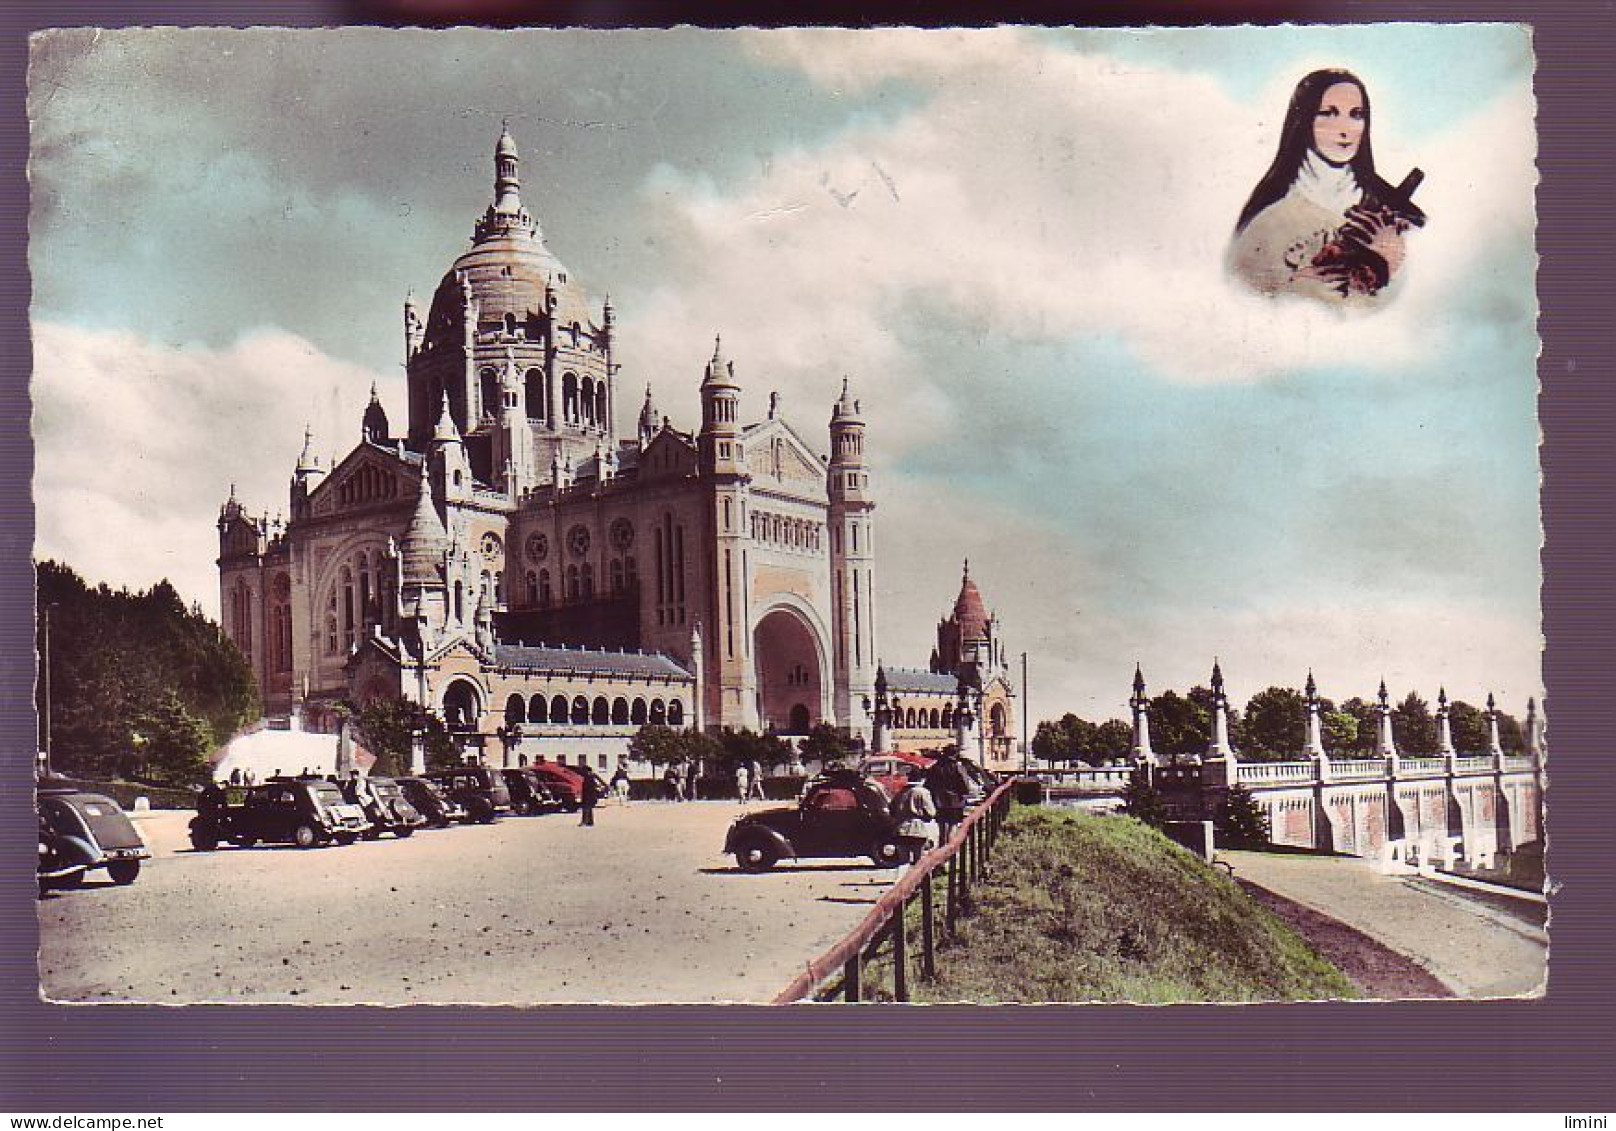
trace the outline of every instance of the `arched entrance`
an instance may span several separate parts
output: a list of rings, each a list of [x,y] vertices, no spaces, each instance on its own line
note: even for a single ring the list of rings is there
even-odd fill
[[[479,692],[475,684],[466,679],[456,679],[445,689],[443,701],[443,717],[450,730],[477,730],[482,712]]]
[[[788,608],[778,608],[769,612],[759,621],[754,633],[754,653],[756,669],[759,722],[763,730],[786,734],[805,734],[823,719],[825,678],[818,639],[807,621],[797,612]]]

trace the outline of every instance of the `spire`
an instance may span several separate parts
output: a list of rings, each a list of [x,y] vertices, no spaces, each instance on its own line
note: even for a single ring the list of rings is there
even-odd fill
[[[734,365],[725,358],[722,348],[721,335],[715,334],[714,352],[706,368],[703,382],[703,386],[718,386],[737,387],[734,378]]]
[[[1144,699],[1146,691],[1146,685],[1142,673],[1142,669],[1140,664],[1136,662],[1136,669],[1133,684],[1133,692],[1135,700]]]
[[[651,384],[647,383],[644,402],[639,417],[638,428],[642,446],[648,443],[658,430],[660,422],[660,415],[654,401]]]
[[[502,132],[496,144],[495,157],[495,212],[516,215],[522,211],[519,196],[519,157],[515,143],[508,130],[508,122],[503,122]]]
[[[423,473],[420,480],[416,507],[402,541],[403,579],[405,586],[422,587],[443,585],[438,569],[448,545],[447,532],[433,502],[429,477]]]
[[[390,426],[384,409],[380,401],[376,383],[372,381],[370,399],[362,419],[362,438],[375,444],[386,445],[389,438]]]
[[[833,408],[832,423],[860,421],[861,417],[861,402],[853,397],[850,390],[850,379],[844,376],[841,393]]]
[[[1315,700],[1317,696],[1317,687],[1313,672],[1309,669],[1305,686],[1305,695],[1307,700],[1311,702]]]
[[[447,390],[442,395],[440,416],[434,435],[434,441],[442,443],[457,443],[461,441],[461,435],[450,411]]]
[[[1388,704],[1389,698],[1387,688],[1383,677],[1379,685],[1377,696],[1380,705],[1384,707]]]
[[[306,424],[305,433],[305,442],[297,464],[296,471],[300,476],[319,471],[318,457],[313,454],[312,439],[312,424]]]
[[[1224,681],[1220,666],[1219,660],[1215,656],[1214,665],[1211,675],[1211,689],[1221,700],[1224,692]]]

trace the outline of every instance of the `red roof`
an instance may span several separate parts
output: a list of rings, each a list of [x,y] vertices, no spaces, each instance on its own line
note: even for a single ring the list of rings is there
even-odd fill
[[[961,640],[979,639],[985,637],[988,620],[988,614],[979,590],[966,571],[959,595],[954,605],[953,618],[959,630]]]

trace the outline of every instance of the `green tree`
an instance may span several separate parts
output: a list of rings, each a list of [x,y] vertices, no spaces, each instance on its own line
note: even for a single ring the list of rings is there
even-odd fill
[[[1237,784],[1225,791],[1218,829],[1226,843],[1233,847],[1257,847],[1267,844],[1271,837],[1270,821],[1266,812],[1245,786]]]
[[[1489,733],[1487,721],[1483,710],[1462,700],[1455,700],[1450,704],[1449,713],[1450,732],[1456,751],[1461,754],[1478,755],[1486,752],[1489,744]]]
[[[1332,754],[1339,756],[1339,752],[1349,752],[1357,748],[1358,742],[1359,722],[1355,716],[1345,710],[1335,710],[1321,715],[1321,726],[1326,750]]]
[[[1253,696],[1246,705],[1240,752],[1247,760],[1266,761],[1296,760],[1301,757],[1306,744],[1308,719],[1305,696],[1297,689],[1272,686]]]
[[[1416,692],[1411,692],[1392,710],[1392,726],[1394,740],[1400,753],[1415,756],[1427,756],[1435,753],[1437,748],[1436,724],[1427,704]]]
[[[1032,741],[1032,753],[1034,757],[1046,763],[1052,768],[1058,763],[1064,764],[1083,759],[1091,744],[1092,725],[1072,713],[1068,713],[1057,720],[1044,720],[1039,723]]]
[[[52,759],[57,770],[96,778],[139,770],[132,741],[140,723],[160,716],[186,732],[170,709],[169,695],[208,731],[208,751],[228,741],[259,709],[256,683],[246,660],[227,637],[194,606],[187,608],[167,580],[143,592],[88,586],[69,566],[46,560],[36,570],[37,628],[42,670],[36,693],[42,728],[48,718]],[[44,668],[47,625],[49,667]],[[45,700],[47,675],[50,694],[48,709]]]
[[[1159,755],[1175,760],[1203,755],[1210,744],[1212,727],[1209,713],[1192,691],[1191,697],[1180,696],[1175,691],[1169,690],[1152,699],[1150,706],[1152,745]],[[1211,694],[1203,688],[1197,688],[1206,698]]]
[[[839,729],[827,723],[822,722],[815,725],[801,743],[799,749],[804,760],[816,760],[823,764],[833,761],[842,761],[852,765],[864,754],[862,742],[856,742]],[[784,761],[789,761],[789,750],[787,750]],[[778,739],[772,741],[783,745]]]
[[[191,712],[174,692],[170,691],[151,707],[136,717],[133,736],[141,775],[150,779],[187,787],[200,784],[209,777],[208,754],[213,746],[211,729],[205,721]]]
[[[1355,737],[1351,747],[1344,747],[1338,751],[1332,748],[1331,753],[1339,756],[1368,755],[1374,748],[1378,724],[1377,706],[1358,697],[1352,697],[1342,703],[1340,707],[1341,712],[1350,716],[1355,720]]]
[[[1134,773],[1122,792],[1122,812],[1131,817],[1155,828],[1163,828],[1169,817],[1167,806],[1160,790],[1152,784],[1145,773]]]
[[[756,761],[767,770],[791,762],[791,747],[777,736],[760,734],[744,728],[737,730],[726,728],[719,736],[710,756],[730,771],[743,762]],[[840,744],[826,746],[826,748],[844,749]]]
[[[721,748],[714,739],[692,728],[680,730],[658,725],[643,725],[629,741],[628,752],[633,760],[647,762],[656,767],[693,761],[708,761],[720,756]]]
[[[1117,719],[1109,719],[1093,727],[1091,753],[1087,760],[1094,764],[1118,760],[1126,760],[1131,754],[1133,734],[1131,724]]]
[[[408,776],[412,764],[411,735],[420,732],[424,748],[424,759],[428,769],[442,769],[459,763],[460,753],[443,720],[419,704],[401,697],[378,698],[358,708],[346,703],[341,708],[353,729],[354,739],[378,760],[371,771],[381,776]]]

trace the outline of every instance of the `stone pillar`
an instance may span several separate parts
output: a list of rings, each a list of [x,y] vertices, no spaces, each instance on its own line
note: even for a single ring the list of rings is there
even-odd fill
[[[1141,669],[1137,663],[1132,695],[1129,701],[1133,723],[1133,737],[1131,755],[1135,764],[1151,771],[1159,762],[1152,747],[1149,729],[1149,703]]]
[[[338,722],[337,747],[334,770],[339,779],[346,780],[350,770],[354,768],[350,730],[350,720],[343,718]]]
[[[1236,753],[1232,747],[1229,737],[1228,720],[1228,706],[1220,665],[1215,661],[1212,673],[1211,686],[1214,695],[1213,732],[1205,761],[1225,760],[1233,764],[1236,760]]]
[[[1329,768],[1328,757],[1322,742],[1322,727],[1316,685],[1313,675],[1310,669],[1305,686],[1305,699],[1308,719],[1305,752],[1315,762],[1317,775],[1321,780],[1328,777]]]
[[[970,704],[968,689],[962,679],[959,685],[955,717],[955,741],[960,757],[967,757],[972,729],[973,717]]]
[[[1487,702],[1486,716],[1488,723],[1488,754],[1493,758],[1495,766],[1501,768],[1503,755],[1498,719],[1499,713],[1496,708],[1495,696],[1489,691]]]
[[[694,680],[692,712],[692,724],[698,732],[705,731],[705,698],[704,647],[700,621],[698,619],[693,625],[690,639],[691,667]]]
[[[1439,748],[1439,755],[1450,759],[1456,755],[1451,732],[1450,706],[1444,688],[1439,688],[1437,717]]]
[[[424,736],[420,730],[412,730],[410,740],[410,763],[412,776],[420,776],[426,772],[426,766]]]
[[[883,666],[878,663],[874,685],[875,691],[872,736],[872,753],[883,754],[889,752],[890,742],[891,710],[888,698],[888,685]]]

